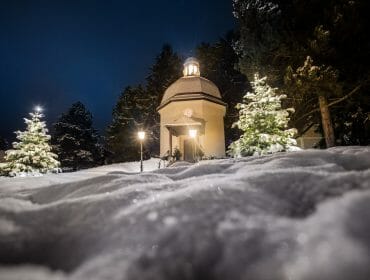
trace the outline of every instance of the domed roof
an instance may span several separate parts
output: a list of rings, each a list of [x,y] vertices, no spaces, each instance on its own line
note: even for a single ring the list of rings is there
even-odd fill
[[[171,102],[177,101],[196,100],[204,99],[221,105],[226,106],[226,103],[222,102],[220,92],[216,85],[212,82],[200,76],[200,72],[199,63],[195,58],[191,57],[186,60],[184,64],[184,68],[183,72],[184,76],[179,79],[168,87],[164,94],[160,105],[157,109],[159,110]]]
[[[199,76],[186,76],[179,79],[171,85],[168,88],[165,92],[161,102],[161,106],[172,98],[172,97],[185,94],[194,93],[198,93],[196,94],[202,93],[216,98],[221,99],[221,95],[219,90],[215,84],[207,79]]]
[[[189,57],[185,60],[184,65],[184,66],[191,63],[194,63],[199,65],[199,64],[198,60],[194,57]]]

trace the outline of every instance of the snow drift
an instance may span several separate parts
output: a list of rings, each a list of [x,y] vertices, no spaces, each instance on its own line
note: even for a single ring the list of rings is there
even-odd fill
[[[325,151],[314,150],[279,154],[270,156],[208,161],[193,165],[182,165],[139,174],[130,172],[121,165],[106,167],[98,172],[85,172],[74,174],[51,175],[47,177],[22,179],[0,179],[0,279],[129,279],[183,280],[198,279],[234,279],[284,279],[288,280],[313,279],[370,279],[370,147],[332,148]]]

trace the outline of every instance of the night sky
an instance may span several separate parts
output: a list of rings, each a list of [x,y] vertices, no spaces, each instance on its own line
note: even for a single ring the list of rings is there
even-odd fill
[[[184,57],[192,55],[195,46],[201,42],[213,42],[233,28],[232,0],[204,0],[110,1],[106,0],[70,1],[47,0],[43,1],[0,0],[0,105],[1,115],[0,136],[13,140],[14,135],[13,131],[26,128],[22,118],[27,116],[34,106],[39,104],[44,106],[49,128],[52,122],[74,102],[82,101],[93,114],[95,127],[103,133],[106,126],[110,121],[112,109],[121,91],[125,86],[138,84],[143,82],[148,73],[148,68],[154,63],[154,59],[164,43],[170,43],[177,52]]]

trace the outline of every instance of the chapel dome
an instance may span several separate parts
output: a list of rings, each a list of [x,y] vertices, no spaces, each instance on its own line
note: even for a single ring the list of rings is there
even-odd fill
[[[160,107],[177,97],[183,96],[187,95],[187,98],[191,98],[191,94],[196,95],[203,94],[210,97],[221,101],[221,95],[219,90],[215,84],[207,79],[200,76],[199,63],[195,58],[191,57],[185,61],[184,66],[184,76],[179,79],[169,86],[165,92],[162,99]]]

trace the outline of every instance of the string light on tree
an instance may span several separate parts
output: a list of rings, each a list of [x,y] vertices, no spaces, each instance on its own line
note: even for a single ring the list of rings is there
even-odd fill
[[[39,106],[35,106],[34,112],[30,113],[31,119],[24,119],[27,126],[26,131],[16,131],[18,142],[13,142],[13,149],[6,151],[6,161],[5,165],[2,169],[2,173],[11,176],[22,176],[37,175],[50,172],[59,172],[60,163],[57,159],[57,155],[51,152],[51,146],[49,145],[50,135],[48,135],[48,130],[44,121],[42,121],[43,115],[41,112],[42,108]]]
[[[39,113],[40,113],[44,110],[43,109],[41,106],[37,105],[38,106],[35,106],[34,110]]]
[[[293,138],[296,133],[296,128],[288,129],[289,115],[295,110],[292,108],[282,109],[281,102],[286,96],[277,94],[277,89],[271,87],[266,83],[267,77],[260,78],[256,73],[252,85],[253,91],[247,93],[244,97],[244,102],[237,105],[239,112],[239,119],[234,125],[244,132],[240,138],[229,146],[229,153],[235,157],[251,155],[260,155],[296,149],[296,140]]]

